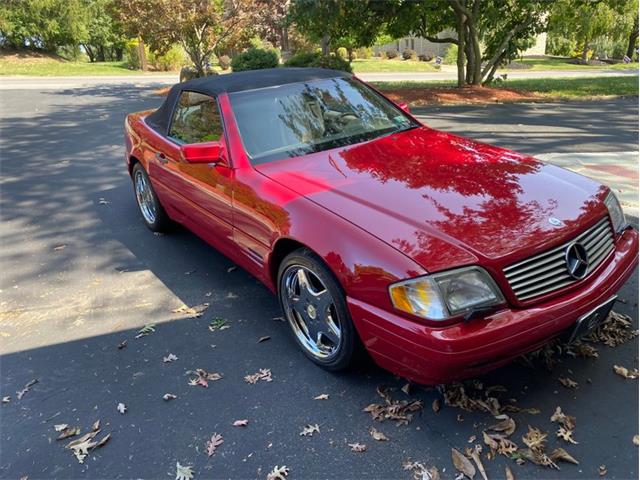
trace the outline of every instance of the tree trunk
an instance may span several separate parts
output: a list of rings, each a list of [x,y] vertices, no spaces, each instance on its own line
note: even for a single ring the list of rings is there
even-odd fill
[[[629,35],[628,40],[628,45],[626,53],[626,56],[633,60],[634,56],[635,45],[639,35],[639,19],[637,15],[636,16],[632,30]]]
[[[98,61],[102,62],[106,61],[105,52],[104,46],[100,45],[99,47],[98,45]]]
[[[473,81],[473,74],[475,62],[471,45],[469,41],[469,32],[468,27],[465,30],[466,37],[465,42],[466,68],[466,72],[465,79],[466,84],[471,84]]]
[[[138,47],[138,52],[140,67],[141,70],[145,71],[149,68],[148,67],[145,49],[145,44],[142,38],[139,38]]]
[[[83,47],[91,63],[95,62],[95,54],[92,49],[90,45],[86,44],[82,44]]]
[[[353,49],[352,47],[348,47],[347,50],[348,54],[348,58],[349,64],[351,64],[353,60]]]
[[[325,34],[321,40],[322,54],[326,56],[327,55],[329,55],[330,51],[330,39],[329,35]]]
[[[465,36],[464,15],[457,15],[457,30],[458,40],[457,65],[457,71],[458,87],[463,88],[465,85],[465,49],[466,47]]]
[[[586,64],[588,61],[588,57],[589,43],[590,43],[588,39],[585,39],[582,51],[581,58],[582,62]]]

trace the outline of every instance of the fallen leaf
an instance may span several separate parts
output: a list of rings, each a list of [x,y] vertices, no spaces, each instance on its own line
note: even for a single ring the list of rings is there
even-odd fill
[[[515,480],[515,477],[509,466],[505,466],[505,474],[506,480]]]
[[[177,398],[177,396],[173,394],[169,393],[167,393],[163,395],[163,400],[168,401],[172,400]]]
[[[216,450],[224,441],[222,436],[216,433],[214,433],[211,438],[211,439],[206,442],[205,447],[206,454],[210,457],[216,452]]]
[[[374,403],[369,405],[362,410],[366,412],[369,412],[374,420],[383,421],[388,419],[396,421],[398,425],[407,425],[413,418],[411,412],[422,410],[424,404],[419,400],[394,400],[385,388],[378,387],[377,392],[384,400],[384,404]]]
[[[528,426],[528,431],[522,438],[522,439],[526,446],[530,448],[533,451],[544,451],[546,440],[547,434],[534,427]]]
[[[183,466],[178,462],[176,462],[176,475],[175,480],[190,480],[194,477],[194,473],[191,466]]]
[[[111,203],[111,202],[102,197],[100,197],[98,201],[98,204],[101,205],[107,205]]]
[[[83,464],[85,459],[89,452],[89,450],[94,448],[99,444],[92,441],[94,437],[98,434],[100,430],[96,430],[98,431],[93,431],[86,434],[82,437],[67,444],[65,448],[72,449],[74,455],[80,464]]]
[[[633,328],[633,323],[631,317],[612,311],[604,323],[593,332],[582,339],[593,342],[599,342],[611,347],[615,347],[632,339],[638,336],[638,331]]]
[[[10,403],[11,399],[11,397],[9,396],[3,396],[2,399],[2,404],[5,404]]]
[[[192,375],[196,374],[196,378],[190,378],[188,382],[189,386],[197,386],[199,385],[205,388],[208,388],[208,381],[216,381],[221,379],[222,375],[218,373],[214,372],[208,372],[203,369],[199,368],[194,371],[188,371],[185,373]]]
[[[407,395],[409,395],[410,394],[411,384],[412,383],[407,383],[400,389]]]
[[[494,430],[492,431],[500,432],[507,436],[507,437],[514,433],[516,429],[516,423],[511,417],[507,417],[507,418],[501,421],[500,422],[489,427],[489,430]]]
[[[373,439],[377,441],[388,441],[389,439],[385,434],[379,431],[376,428],[372,427],[368,430]]]
[[[315,433],[320,433],[319,426],[318,424],[311,425],[311,424],[304,427],[304,429],[300,432],[299,436],[311,436]]]
[[[559,439],[560,438],[569,443],[575,444],[579,444],[572,437],[573,432],[570,430],[565,429],[564,427],[561,427],[557,430],[556,435]]]
[[[634,445],[638,446],[639,444],[639,437],[638,435],[634,435],[634,436],[632,440],[634,444]]]
[[[269,336],[262,336],[264,337],[260,337],[257,343],[261,343],[269,340],[272,338]]]
[[[226,325],[226,320],[222,318],[214,317],[210,322],[208,328],[211,332],[218,330],[223,330]]]
[[[138,339],[139,338],[149,335],[154,332],[155,332],[155,324],[145,324],[142,329],[139,330],[137,335],[134,338]]]
[[[273,380],[271,370],[269,369],[260,369],[257,373],[250,375],[244,377],[245,382],[252,384],[256,384],[259,380],[270,382]]]
[[[230,273],[236,270],[237,268],[236,266],[232,266],[227,268],[227,273]]]
[[[481,460],[480,455],[482,448],[480,445],[476,445],[476,447],[472,449],[467,449],[470,450],[468,453],[474,461],[479,472],[483,479],[484,480],[488,480],[484,466]]]
[[[30,391],[31,387],[37,383],[38,383],[38,379],[34,379],[30,381],[22,388],[22,389],[15,393],[18,400],[21,400],[24,395],[28,392]]]
[[[557,406],[555,411],[553,415],[550,417],[550,421],[562,424],[567,430],[571,430],[575,429],[576,424],[576,420],[573,416],[565,414],[561,409],[561,407]]]
[[[241,419],[243,420],[238,420],[234,421],[232,425],[236,427],[243,427],[248,425],[249,421],[246,419]]]
[[[289,475],[290,471],[289,467],[284,466],[278,467],[280,466],[275,466],[271,472],[267,475],[267,480],[285,480],[288,475]]]
[[[60,251],[66,248],[67,245],[66,244],[63,244],[56,246],[52,249],[55,251]]]
[[[412,462],[410,459],[406,459],[402,465],[404,470],[410,470],[413,472],[413,476],[414,480],[440,480],[440,476],[439,471],[436,467],[432,467],[428,468],[423,463],[417,462]]]
[[[557,379],[559,380],[559,381],[564,387],[568,388],[573,389],[577,388],[579,384],[575,381],[571,379],[568,377],[561,377]]]
[[[600,465],[598,469],[599,476],[605,476],[607,473],[607,469],[605,465]]]
[[[54,429],[57,433],[58,432],[62,431],[68,428],[68,424],[58,424],[54,425]]]
[[[472,443],[476,441],[476,435],[473,435],[469,437],[467,441],[468,443]]]
[[[92,431],[96,431],[100,429],[100,420],[98,419],[92,426]]]
[[[195,270],[189,270],[191,271],[187,271],[183,273],[188,276],[189,275],[191,275],[197,271]]]
[[[639,373],[637,369],[629,370],[626,368],[622,366],[614,365],[613,368],[616,374],[623,377],[627,379],[637,379],[639,375]]]
[[[314,400],[328,400],[329,398],[329,394],[321,394],[315,397],[314,396]]]
[[[351,451],[361,453],[365,451],[366,451],[367,447],[366,445],[358,443],[349,443],[348,446],[350,447]]]
[[[62,440],[80,434],[80,428],[76,427],[68,427],[64,429],[63,429],[60,434],[57,438],[57,440]]]
[[[441,408],[441,404],[439,399],[434,399],[433,403],[432,404],[432,410],[437,413]]]
[[[127,408],[124,403],[118,403],[117,407],[117,411],[123,414],[126,412]]]
[[[118,344],[117,348],[120,350],[126,347],[127,345],[127,340],[123,340],[120,344]]]
[[[562,461],[578,465],[580,463],[576,459],[569,454],[565,449],[560,447],[553,450],[549,456],[554,462],[558,461]]]
[[[177,308],[171,311],[172,313],[181,314],[186,316],[189,318],[196,318],[202,316],[209,306],[209,303],[205,303],[197,305],[192,307],[188,307],[188,306],[184,304]]]
[[[476,473],[476,469],[468,458],[454,448],[451,449],[452,461],[455,468],[466,476],[470,479],[473,479]]]
[[[178,357],[171,353],[168,356],[164,357],[163,358],[163,363],[169,363],[177,360],[178,358]]]

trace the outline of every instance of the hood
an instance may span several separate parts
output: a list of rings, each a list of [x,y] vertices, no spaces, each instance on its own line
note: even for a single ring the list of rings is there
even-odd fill
[[[482,262],[509,263],[568,240],[607,213],[601,201],[606,192],[605,187],[585,177],[514,152],[424,127],[421,127],[364,143],[256,166],[258,171],[364,229],[412,258],[428,271],[436,271],[460,265]],[[558,226],[552,225],[548,220],[553,217],[563,222]]]

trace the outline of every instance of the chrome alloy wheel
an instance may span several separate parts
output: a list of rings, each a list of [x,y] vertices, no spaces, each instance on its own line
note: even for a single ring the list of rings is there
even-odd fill
[[[293,331],[299,341],[306,350],[314,356],[321,359],[327,359],[336,353],[340,346],[342,335],[333,297],[327,288],[317,275],[308,268],[298,265],[292,265],[285,270],[282,276],[280,293],[286,316]]]
[[[137,201],[141,212],[146,222],[152,225],[156,220],[156,208],[155,199],[152,191],[147,179],[142,171],[137,171],[135,174],[134,182]]]

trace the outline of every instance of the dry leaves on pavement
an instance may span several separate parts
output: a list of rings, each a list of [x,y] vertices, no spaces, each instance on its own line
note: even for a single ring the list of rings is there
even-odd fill
[[[309,424],[301,431],[299,435],[302,436],[313,436],[314,433],[318,433],[320,432],[318,423],[313,425]]]
[[[616,365],[613,366],[614,371],[617,375],[621,376],[627,379],[638,379],[639,373],[637,369],[630,370],[625,367]]]
[[[271,339],[271,336],[263,336],[259,338],[257,343],[262,343]]]
[[[271,472],[266,476],[267,480],[285,480],[288,475],[289,475],[290,471],[289,467],[284,466],[278,467],[280,466],[275,466]]]
[[[24,395],[28,392],[29,392],[32,386],[38,383],[38,379],[34,379],[30,381],[22,388],[22,389],[16,392],[16,396],[18,400],[21,400]]]
[[[435,466],[431,467],[426,467],[423,463],[417,462],[412,462],[409,458],[403,462],[402,466],[404,470],[408,471],[412,471],[414,480],[440,480],[440,475],[439,471]]]
[[[163,395],[163,400],[168,401],[172,400],[177,398],[177,396],[173,394],[169,393],[167,393]]]
[[[249,422],[248,419],[243,419],[239,420],[235,420],[232,425],[236,427],[242,427],[247,426]]]
[[[100,448],[106,444],[110,438],[110,433],[97,442],[93,439],[102,431],[98,428],[67,444],[65,448],[72,450],[74,455],[80,464],[83,464],[90,451],[96,448]]]
[[[328,400],[329,398],[329,394],[321,394],[315,397],[314,396],[314,400]]]
[[[553,462],[563,461],[569,463],[577,465],[580,463],[573,457],[564,449],[559,447],[554,449],[549,456]]]
[[[571,389],[575,389],[577,388],[579,384],[575,381],[568,377],[559,377],[558,380],[564,387]]]
[[[364,408],[362,411],[369,412],[374,420],[383,421],[388,419],[396,421],[398,425],[406,425],[412,420],[413,416],[411,412],[419,411],[423,409],[423,403],[419,400],[394,400],[389,393],[384,387],[377,387],[377,393],[386,401],[383,404],[373,403]]]
[[[208,389],[209,381],[216,381],[221,379],[222,375],[218,373],[214,372],[208,372],[203,369],[199,368],[194,371],[187,371],[186,373],[190,375],[196,375],[196,377],[191,377],[188,382],[188,385],[193,386],[201,386]]]
[[[555,411],[553,415],[550,417],[550,421],[557,423],[559,423],[564,426],[567,430],[571,430],[575,429],[576,423],[576,418],[573,416],[565,414],[559,406],[557,406]]]
[[[2,399],[2,404],[7,404],[11,402],[11,397],[9,396],[3,396]]]
[[[377,430],[374,426],[369,429],[369,432],[373,439],[377,441],[388,441],[389,439],[385,434]]]
[[[367,447],[365,444],[357,443],[349,443],[348,445],[353,452],[361,453],[366,451]]]
[[[124,403],[118,403],[116,408],[118,409],[116,410],[122,414],[123,414],[126,412],[127,408]]]
[[[557,437],[562,439],[567,442],[573,444],[578,444],[578,442],[573,439],[572,434],[573,436],[573,431],[565,429],[564,427],[561,427],[557,430],[556,435]]]
[[[214,317],[210,322],[208,327],[209,331],[214,332],[217,330],[224,330],[231,327],[227,324],[227,320],[218,317]]]
[[[205,303],[197,305],[190,307],[184,304],[177,308],[172,310],[172,313],[180,314],[185,316],[189,318],[196,318],[202,316],[209,306],[209,303]]]
[[[205,450],[206,454],[210,457],[214,455],[217,449],[224,441],[222,436],[216,433],[214,433],[211,438],[211,439],[206,442],[205,446]]]
[[[273,380],[271,370],[269,369],[260,369],[257,373],[245,376],[244,381],[250,384],[255,384],[259,381],[271,382]]]
[[[176,462],[176,475],[175,480],[189,480],[193,479],[194,474],[193,470],[191,466],[183,466],[178,462]]]
[[[163,357],[163,363],[170,363],[175,361],[179,358],[175,355],[171,353],[169,353],[169,355],[165,357]]]
[[[476,474],[476,470],[474,466],[468,458],[453,447],[451,450],[452,461],[455,468],[465,476],[470,479],[473,479]]]
[[[634,435],[632,441],[634,445],[639,446],[640,444],[639,435]]]
[[[155,332],[155,324],[146,324],[139,330],[137,334],[134,338],[138,339],[149,335],[154,332]]]
[[[616,347],[634,338],[638,335],[638,331],[633,329],[633,325],[631,317],[612,311],[605,322],[593,332],[586,336],[583,340],[602,343],[610,347]]]

